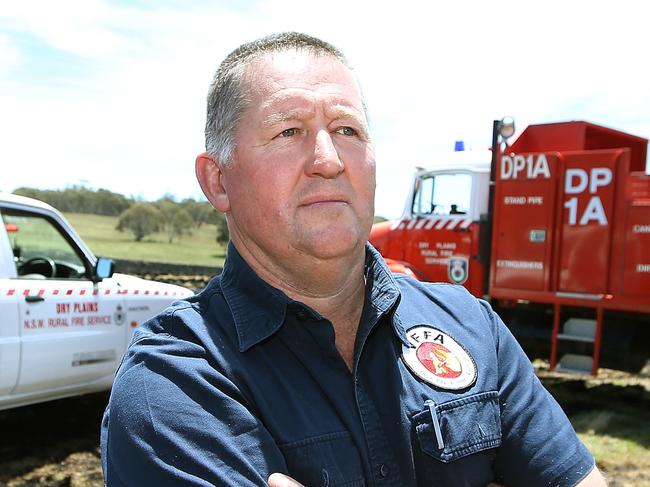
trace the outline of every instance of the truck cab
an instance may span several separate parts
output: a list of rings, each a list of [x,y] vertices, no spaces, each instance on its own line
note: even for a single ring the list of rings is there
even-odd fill
[[[465,285],[470,291],[479,296],[483,294],[483,279],[486,263],[481,260],[481,239],[486,237],[482,229],[488,210],[488,201],[491,151],[460,151],[433,157],[427,168],[417,168],[402,215],[397,221],[377,223],[372,230],[370,241],[386,259],[390,267],[396,271],[414,275],[421,280],[449,282]]]
[[[162,310],[173,301],[191,295],[192,291],[178,286],[149,281],[121,274],[113,274],[111,260],[96,257],[59,212],[44,202],[0,192],[0,409],[110,388],[114,373],[137,325]]]

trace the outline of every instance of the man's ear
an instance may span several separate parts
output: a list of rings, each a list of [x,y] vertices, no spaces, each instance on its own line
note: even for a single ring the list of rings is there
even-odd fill
[[[195,164],[195,170],[198,181],[203,192],[214,208],[224,213],[228,212],[230,209],[229,199],[223,184],[223,172],[216,158],[206,152],[197,156]]]

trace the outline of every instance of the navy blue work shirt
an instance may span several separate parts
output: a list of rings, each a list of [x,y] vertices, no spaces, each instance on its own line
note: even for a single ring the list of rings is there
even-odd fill
[[[531,365],[511,334],[487,303],[474,298],[463,287],[444,284],[427,284],[391,274],[380,256],[370,245],[367,250],[365,303],[356,338],[353,371],[349,370],[336,348],[333,326],[325,317],[262,281],[230,244],[224,271],[196,296],[178,302],[137,329],[117,374],[102,426],[101,441],[104,474],[107,486],[134,485],[174,486],[179,485],[267,486],[267,477],[275,471],[288,474],[307,486],[484,486],[495,480],[510,486],[573,486],[594,468],[594,460],[578,438],[562,410],[537,379]],[[408,331],[428,326],[459,345],[476,367],[471,383],[460,389],[441,387],[413,372],[401,355],[414,346]],[[450,371],[461,366],[434,358],[441,370]]]

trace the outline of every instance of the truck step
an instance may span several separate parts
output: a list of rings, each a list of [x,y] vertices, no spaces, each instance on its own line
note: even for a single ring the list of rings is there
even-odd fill
[[[557,335],[559,339],[573,341],[594,343],[596,328],[596,319],[570,318],[564,323],[563,332]]]
[[[564,354],[558,363],[555,370],[559,372],[582,374],[591,374],[593,363],[593,357],[588,355],[574,354]]]

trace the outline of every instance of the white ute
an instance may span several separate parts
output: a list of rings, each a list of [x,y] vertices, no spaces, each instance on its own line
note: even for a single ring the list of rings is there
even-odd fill
[[[113,262],[104,258],[96,258],[60,213],[49,205],[33,199],[0,192],[0,349],[0,410],[110,388],[115,371],[137,325],[160,311],[176,300],[191,295],[192,291],[182,287],[113,273]]]

